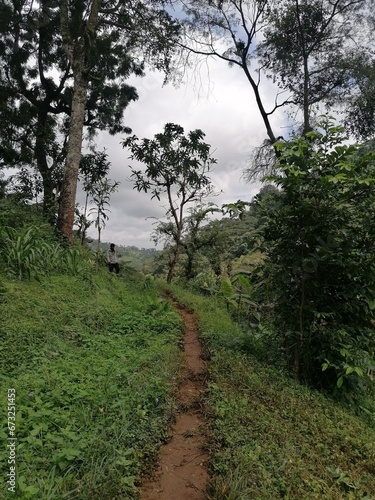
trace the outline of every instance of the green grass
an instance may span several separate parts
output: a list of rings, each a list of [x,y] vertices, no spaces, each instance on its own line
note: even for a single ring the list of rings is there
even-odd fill
[[[375,435],[374,416],[366,418],[356,415],[354,409],[335,402],[324,395],[301,385],[279,370],[259,361],[251,354],[252,346],[256,347],[256,341],[233,324],[223,308],[212,299],[201,298],[173,286],[173,293],[181,303],[195,311],[199,320],[201,333],[210,361],[208,394],[206,403],[208,444],[210,451],[211,480],[207,496],[212,500],[287,499],[316,499],[375,498]]]
[[[17,495],[7,494],[5,481],[1,487],[0,498],[81,499],[98,498],[102,499],[137,498],[137,486],[146,466],[154,459],[174,412],[174,403],[170,393],[178,376],[180,356],[181,319],[167,302],[153,300],[154,290],[144,290],[142,282],[134,278],[120,279],[106,272],[94,272],[89,276],[51,276],[40,281],[15,282],[2,277],[0,300],[1,388],[0,401],[2,412],[6,409],[7,387],[16,389]],[[2,418],[0,460],[2,478],[8,473],[6,441],[8,434],[4,412]]]
[[[8,494],[3,481],[0,498],[34,499],[138,499],[140,478],[155,458],[160,445],[166,438],[175,410],[173,390],[178,380],[181,363],[180,345],[182,320],[169,303],[158,297],[153,283],[128,273],[118,278],[88,262],[78,266],[79,274],[43,277],[39,280],[17,281],[0,275],[0,350],[1,395],[0,463],[2,478],[9,472],[7,442],[6,402],[7,388],[16,389],[17,494]],[[216,298],[204,298],[172,286],[172,292],[184,306],[196,312],[207,358],[210,362],[206,409],[211,479],[207,494],[210,500],[375,498],[375,426],[371,424],[371,415],[366,419],[356,415],[355,411],[293,381],[281,371],[258,360],[254,354],[259,348],[258,341],[249,333],[244,333],[229,317],[223,304]]]

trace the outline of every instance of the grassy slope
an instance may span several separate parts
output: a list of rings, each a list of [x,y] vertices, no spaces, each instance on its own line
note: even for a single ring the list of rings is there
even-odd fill
[[[154,295],[137,278],[120,280],[104,271],[75,277],[53,276],[39,282],[17,282],[4,280],[0,289],[1,387],[0,401],[2,412],[6,404],[6,387],[15,387],[17,394],[17,437],[18,493],[10,498],[37,498],[58,500],[62,498],[89,499],[137,498],[136,484],[147,463],[152,459],[172,417],[174,406],[169,394],[178,374],[180,357],[178,346],[181,334],[181,320],[168,304],[148,297]],[[201,298],[175,288],[173,292],[181,302],[195,310],[199,318],[202,336],[211,359],[207,409],[212,478],[209,495],[211,499],[330,499],[375,497],[375,430],[363,420],[317,393],[295,383],[281,373],[244,353],[244,345],[249,352],[251,343],[212,300]],[[6,446],[2,444],[0,451],[1,474],[8,473]],[[6,420],[2,417],[1,441],[7,438]],[[3,484],[0,496],[8,499]]]
[[[177,376],[180,356],[178,347],[181,334],[181,320],[167,303],[149,302],[147,297],[153,294],[134,279],[123,281],[105,271],[86,277],[53,276],[38,282],[19,282],[2,280],[0,300],[1,376],[1,410],[6,408],[6,388],[16,388],[17,422],[17,459],[18,493],[8,495],[3,481],[0,492],[0,498],[80,499],[93,498],[102,499],[137,498],[135,484],[147,461],[153,458],[173,412],[173,403],[170,397],[171,386]],[[2,478],[8,473],[6,442],[8,435],[5,418],[2,413],[0,463]]]
[[[217,308],[212,300],[200,298],[174,287],[173,292],[180,302],[196,311],[200,322],[201,334],[211,358],[207,402],[208,429],[210,436],[212,482],[210,486],[210,498],[220,500],[278,499],[316,499],[375,498],[375,427],[319,393],[302,386],[270,366],[266,366],[244,352],[249,350],[249,341],[230,320],[224,310]]]

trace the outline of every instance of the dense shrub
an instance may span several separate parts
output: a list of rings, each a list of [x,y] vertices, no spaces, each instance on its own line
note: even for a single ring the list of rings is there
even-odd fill
[[[264,286],[273,304],[275,335],[282,338],[285,357],[296,376],[326,387],[344,387],[353,390],[365,381],[367,372],[374,367],[375,338],[374,331],[375,254],[373,248],[375,225],[373,210],[375,202],[375,153],[358,154],[358,147],[346,145],[344,131],[325,121],[320,132],[312,132],[303,137],[278,145],[279,157],[275,174],[270,178],[281,190],[277,205],[268,202],[263,205],[263,214],[267,217],[263,229],[263,250],[268,258],[262,268]]]

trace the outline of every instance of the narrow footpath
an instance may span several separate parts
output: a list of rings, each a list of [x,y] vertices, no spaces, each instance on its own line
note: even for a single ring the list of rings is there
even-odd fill
[[[193,314],[174,304],[184,321],[185,327],[183,342],[183,350],[185,357],[185,365],[183,369],[182,379],[178,388],[177,398],[179,406],[179,411],[176,417],[176,421],[172,429],[172,437],[168,444],[161,446],[158,466],[153,479],[144,483],[142,487],[141,500],[203,500],[207,498],[205,492],[209,476],[206,467],[208,455],[205,449],[205,442],[203,430],[204,419],[202,411],[202,396],[204,388],[205,364],[201,357],[202,349],[198,337],[197,323]]]

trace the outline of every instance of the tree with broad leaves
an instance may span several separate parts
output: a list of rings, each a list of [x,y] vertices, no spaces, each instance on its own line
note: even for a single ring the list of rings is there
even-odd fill
[[[193,207],[189,210],[190,214],[186,217],[185,226],[186,230],[182,241],[182,245],[187,258],[184,272],[187,280],[194,278],[194,265],[198,252],[205,248],[209,250],[217,240],[218,234],[216,230],[216,226],[211,226],[211,230],[208,230],[207,224],[208,214],[212,215],[215,213],[223,213],[216,205],[209,203],[207,204],[199,204]]]
[[[82,246],[86,240],[87,231],[94,223],[94,221],[89,219],[85,210],[80,209],[78,202],[75,209],[74,227],[77,227],[77,236]]]
[[[100,151],[93,149],[91,153],[85,154],[81,158],[79,174],[81,179],[82,179],[83,189],[85,193],[85,202],[82,213],[76,206],[75,216],[76,214],[76,223],[79,227],[79,234],[82,246],[86,237],[86,231],[90,226],[92,221],[88,220],[87,213],[88,205],[90,196],[94,196],[96,187],[99,183],[105,179],[109,172],[110,164],[106,150]]]
[[[60,26],[63,46],[72,70],[73,80],[69,136],[57,225],[58,230],[71,242],[74,217],[74,211],[86,108],[90,88],[96,89],[96,76],[104,79],[104,87],[97,95],[105,104],[105,99],[116,96],[118,92],[106,92],[106,80],[121,82],[122,71],[130,65],[141,75],[144,62],[137,63],[137,59],[150,62],[155,68],[164,70],[168,75],[170,58],[178,31],[178,23],[173,21],[164,9],[165,1],[136,0],[132,1],[116,0],[79,0],[73,3],[68,0],[60,0]],[[109,58],[110,64],[102,58],[104,54]],[[111,122],[116,123],[115,117],[112,113]],[[103,63],[98,66],[98,60]],[[96,109],[100,108],[96,102]]]
[[[8,178],[8,188],[16,201],[20,203],[32,202],[38,210],[39,204],[39,198],[43,190],[42,187],[41,176],[36,172],[32,173],[26,167],[21,167],[17,172]]]
[[[3,49],[0,58],[0,93],[3,98],[0,104],[0,160],[3,167],[22,166],[39,171],[43,181],[43,208],[50,221],[54,223],[57,209],[57,200],[61,188],[63,164],[66,154],[66,143],[71,114],[73,73],[71,64],[64,48],[61,30],[61,2],[46,0],[38,2],[23,0],[15,2],[5,1],[0,4],[0,45]],[[106,129],[113,133],[127,130],[122,123],[123,111],[129,101],[138,98],[135,89],[126,84],[125,80],[132,71],[138,71],[137,65],[132,62],[121,44],[111,47],[117,41],[108,34],[97,38],[95,61],[90,67],[88,96],[85,108],[84,124],[91,135],[98,129]],[[76,1],[77,16],[79,9]]]
[[[209,249],[212,248],[218,237],[218,233],[217,226],[208,226],[208,214],[223,213],[214,203],[200,203],[188,209],[189,215],[184,218],[182,223],[183,231],[181,242],[181,249],[186,258],[184,265],[184,275],[187,281],[194,277],[194,265],[200,252],[205,248]],[[163,241],[168,258],[172,255],[172,262],[174,252],[168,253],[176,243],[177,237],[176,225],[169,216],[168,221],[159,221],[153,233],[153,241],[157,244]]]
[[[167,281],[171,282],[175,267],[178,261],[181,249],[184,224],[184,209],[189,203],[198,202],[213,193],[212,184],[207,174],[216,160],[210,156],[210,145],[203,141],[205,134],[199,129],[191,131],[185,136],[183,128],[177,124],[169,123],[164,126],[164,132],[155,135],[153,139],[144,139],[140,140],[135,136],[129,137],[123,141],[123,147],[129,148],[131,154],[130,158],[142,162],[146,165],[145,171],[135,169],[131,167],[134,186],[138,191],[151,192],[153,198],[160,200],[162,195],[166,195],[168,202],[167,216],[169,214],[174,226],[173,230],[174,248],[173,257],[169,266]]]
[[[358,88],[358,59],[364,60],[364,54],[371,55],[371,37],[363,39],[366,0],[308,0],[282,0],[271,8],[263,32],[263,38],[258,45],[255,52],[265,73],[275,81],[282,92],[286,93],[290,105],[301,114],[301,131],[302,135],[313,129],[313,121],[315,112],[322,104],[330,108],[337,106]]]
[[[54,220],[56,195],[61,183],[56,181],[55,165],[59,170],[63,154],[65,161],[65,169],[58,222],[59,229],[71,240],[77,178],[84,126],[91,138],[96,130],[107,130],[111,133],[130,132],[123,122],[123,112],[130,101],[137,99],[136,89],[126,83],[131,72],[142,76],[146,62],[168,73],[170,53],[178,28],[163,9],[166,2],[142,0],[125,1],[121,0],[77,0],[43,0],[36,2],[29,0],[4,0],[0,5],[0,166],[35,166],[43,178],[44,198],[44,209]],[[70,136],[65,150],[64,136]]]
[[[258,216],[263,216],[264,221],[261,228],[263,235],[262,249],[267,257],[262,270],[274,308],[275,336],[283,338],[283,351],[288,365],[297,378],[306,379],[319,386],[341,386],[344,381],[352,388],[362,384],[360,380],[374,364],[374,271],[375,267],[374,248],[375,227],[373,214],[375,205],[375,155],[373,150],[347,144],[347,136],[342,129],[326,119],[320,123],[319,131],[312,131],[301,137],[294,137],[291,141],[276,143],[280,153],[274,174],[269,179],[281,189],[276,198],[266,196],[258,207]]]
[[[64,123],[58,118],[62,114],[69,115],[69,104],[64,93],[66,84],[70,74],[70,69],[62,50],[61,41],[58,35],[58,16],[56,3],[43,1],[34,3],[29,0],[20,0],[16,2],[5,1],[0,4],[0,102],[0,166],[5,167],[22,167],[37,170],[43,181],[43,211],[53,223],[64,145]],[[52,68],[57,76],[52,78]]]

